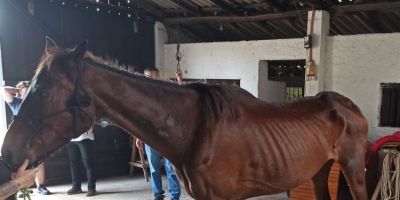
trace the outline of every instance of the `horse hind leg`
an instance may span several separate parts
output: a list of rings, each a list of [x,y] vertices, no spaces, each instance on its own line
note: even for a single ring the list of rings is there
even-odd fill
[[[317,200],[329,200],[331,199],[329,194],[328,179],[330,171],[331,168],[334,161],[335,160],[328,160],[324,165],[312,179],[314,185],[314,189]]]

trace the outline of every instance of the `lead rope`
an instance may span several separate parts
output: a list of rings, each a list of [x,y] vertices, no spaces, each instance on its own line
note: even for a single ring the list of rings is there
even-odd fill
[[[379,195],[381,200],[400,200],[400,152],[396,150],[389,150],[385,157],[383,161],[382,174],[377,186],[371,199],[372,200],[377,200]],[[392,176],[390,170],[393,165],[394,169]]]

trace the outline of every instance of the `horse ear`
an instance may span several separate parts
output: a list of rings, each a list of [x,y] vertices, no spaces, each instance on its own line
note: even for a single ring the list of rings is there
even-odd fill
[[[86,39],[85,41],[80,44],[77,47],[76,46],[72,52],[73,57],[76,59],[82,58],[85,54],[85,51],[86,53],[88,47],[88,43]]]
[[[56,43],[55,43],[53,39],[52,39],[48,36],[46,36],[46,47],[45,49],[47,54],[51,54],[51,52],[55,52],[53,51],[58,49],[58,47]]]

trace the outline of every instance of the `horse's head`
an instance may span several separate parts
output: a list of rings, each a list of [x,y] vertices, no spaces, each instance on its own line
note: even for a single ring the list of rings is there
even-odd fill
[[[33,78],[27,94],[21,106],[18,114],[14,119],[7,132],[2,149],[2,159],[15,171],[17,167],[21,165],[24,159],[29,159],[31,166],[35,166],[41,162],[44,158],[52,152],[68,142],[72,138],[77,137],[92,126],[94,119],[95,108],[86,90],[84,73],[85,71],[83,58],[87,49],[87,43],[85,42],[73,49],[60,49],[49,37],[46,42],[46,49],[42,59]]]

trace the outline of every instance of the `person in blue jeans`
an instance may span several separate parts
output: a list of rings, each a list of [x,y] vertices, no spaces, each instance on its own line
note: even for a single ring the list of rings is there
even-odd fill
[[[96,188],[96,179],[93,170],[93,163],[92,148],[94,141],[94,136],[92,128],[86,132],[82,134],[77,138],[71,140],[67,147],[68,151],[68,155],[70,160],[71,173],[72,179],[72,188],[66,192],[70,195],[82,193],[81,184],[81,160],[84,166],[88,183],[88,191],[86,195],[88,197],[97,195]]]
[[[154,194],[155,200],[164,200],[164,191],[162,188],[161,164],[161,160],[164,159],[164,165],[167,176],[168,188],[169,193],[171,196],[171,200],[179,200],[181,193],[180,184],[171,164],[168,160],[164,158],[156,151],[149,146],[145,144],[145,150],[147,157],[150,169],[150,173],[151,177],[150,176],[152,190]],[[152,68],[148,68],[144,70],[144,75],[149,78],[155,79],[159,79],[159,72],[157,68],[153,67]],[[141,140],[136,140],[136,146],[139,148],[143,148],[143,144]]]

